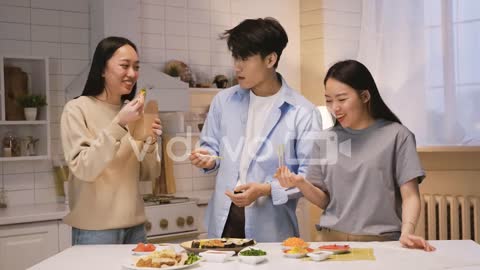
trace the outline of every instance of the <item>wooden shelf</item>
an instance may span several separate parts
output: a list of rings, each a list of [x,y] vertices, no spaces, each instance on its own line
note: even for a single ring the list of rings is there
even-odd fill
[[[480,146],[426,146],[422,147],[417,147],[417,151],[421,153],[448,153],[469,152],[480,152]]]
[[[26,156],[8,157],[0,157],[0,162],[5,161],[25,161],[42,160],[48,160],[50,156],[46,155],[41,155],[39,156]]]
[[[0,121],[0,125],[43,125],[48,124],[47,120],[40,120],[32,121],[21,120],[17,121]]]
[[[7,120],[7,104],[14,102],[7,96],[6,92],[13,88],[9,84],[9,89],[6,89],[7,85],[5,82],[5,66],[10,66],[20,68],[22,72],[26,75],[28,79],[26,92],[29,94],[41,95],[45,96],[47,104],[50,104],[49,99],[50,86],[49,83],[49,58],[44,56],[12,55],[0,55],[0,139],[3,143],[4,136],[9,132],[17,139],[21,146],[21,152],[25,153],[24,144],[20,141],[31,135],[38,140],[35,147],[36,156],[30,156],[0,157],[0,161],[21,161],[48,160],[51,155],[50,107],[50,105],[43,107],[38,110],[37,120],[33,121],[22,120],[16,121],[11,121]]]
[[[214,88],[189,88],[189,91],[192,93],[218,93],[220,91],[224,89]]]

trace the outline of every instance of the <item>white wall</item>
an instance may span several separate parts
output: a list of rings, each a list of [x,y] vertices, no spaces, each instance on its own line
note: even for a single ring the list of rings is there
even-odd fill
[[[331,65],[337,61],[349,58],[356,58],[358,50],[358,45],[360,33],[362,0],[300,0],[301,49],[301,59],[302,93],[313,102],[318,105],[324,104],[323,81],[326,72]]]
[[[88,44],[89,36],[88,9],[88,0],[0,0],[0,54],[13,55],[25,55],[46,56],[50,57],[50,95],[52,138],[52,154],[60,154],[59,127],[59,117],[64,105],[65,87],[88,62],[89,56]],[[7,189],[8,205],[51,202],[56,201],[51,161],[27,161],[23,162],[0,162],[0,187],[2,182]]]
[[[234,26],[243,19],[270,16],[277,18],[286,29],[290,40],[282,57],[279,69],[293,88],[300,89],[300,79],[299,0],[267,0],[261,1],[243,0],[141,0],[142,7],[139,18],[142,22],[142,28],[140,50],[141,60],[152,64],[160,68],[169,59],[179,59],[185,61],[205,81],[210,80],[215,74],[222,73],[231,75],[231,58],[226,48],[226,42],[217,39],[219,33]],[[50,57],[50,94],[52,141],[52,152],[54,156],[62,156],[59,136],[59,121],[65,100],[65,88],[83,69],[88,68],[88,61],[91,56],[89,48],[89,0],[0,0],[0,54],[17,55],[34,55]],[[0,162],[0,185],[4,184],[7,191],[9,205],[52,202],[56,201],[51,161],[33,161],[29,162]],[[178,178],[177,185],[179,191],[187,191],[213,188],[214,180],[212,176],[205,177],[185,161],[175,165],[174,171]],[[192,106],[197,110],[199,106],[193,101]],[[201,100],[201,105],[204,106],[206,100]]]
[[[299,0],[283,0],[279,1],[269,0],[260,1],[246,0],[178,0],[172,1],[142,0],[141,17],[142,25],[141,56],[142,60],[162,69],[166,61],[177,59],[185,62],[192,68],[200,82],[211,82],[215,75],[222,74],[233,77],[231,56],[227,49],[225,41],[218,38],[222,32],[233,27],[244,19],[270,16],[277,18],[287,31],[290,40],[282,56],[279,70],[286,78],[290,85],[296,89],[300,89],[300,82]]]

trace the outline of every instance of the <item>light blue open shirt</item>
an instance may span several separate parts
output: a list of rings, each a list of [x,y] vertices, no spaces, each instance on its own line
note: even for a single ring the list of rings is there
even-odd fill
[[[261,134],[266,139],[259,143],[256,153],[257,158],[251,161],[247,171],[246,182],[271,183],[271,196],[260,197],[250,206],[245,208],[245,236],[264,242],[274,242],[283,241],[286,237],[299,236],[299,231],[295,211],[300,194],[298,189],[288,190],[282,188],[273,176],[279,164],[277,151],[280,144],[285,146],[285,163],[292,172],[305,175],[308,163],[308,159],[313,141],[306,138],[307,133],[319,124],[321,120],[313,104],[288,86],[282,77],[282,87],[269,115],[267,116],[264,128]],[[239,168],[245,138],[250,96],[249,90],[243,89],[238,85],[223,90],[216,95],[212,102],[200,140],[200,147],[206,149],[213,155],[217,155],[223,158],[216,160],[216,166],[212,169],[203,171],[209,173],[217,170],[215,191],[209,202],[205,219],[209,238],[216,238],[221,237],[230,210],[231,200],[224,194],[226,190],[232,191],[235,187],[239,178]]]

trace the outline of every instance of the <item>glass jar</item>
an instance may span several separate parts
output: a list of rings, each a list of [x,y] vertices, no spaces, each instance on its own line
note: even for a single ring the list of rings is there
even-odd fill
[[[21,154],[21,147],[18,138],[10,131],[5,134],[2,143],[3,156],[6,157],[11,157],[20,156]]]

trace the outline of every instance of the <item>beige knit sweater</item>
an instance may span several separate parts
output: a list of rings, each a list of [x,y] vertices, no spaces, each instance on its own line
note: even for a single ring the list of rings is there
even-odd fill
[[[61,135],[64,154],[70,170],[69,183],[69,195],[70,213],[64,218],[64,222],[76,228],[88,230],[98,230],[124,228],[140,224],[146,221],[143,201],[138,189],[138,180],[152,180],[160,175],[160,163],[158,157],[158,144],[147,145],[139,141],[134,141],[128,132],[118,124],[115,118],[120,109],[120,105],[112,105],[92,97],[82,96],[69,102],[65,105],[61,120]],[[142,155],[142,149],[144,154],[143,162],[138,160]],[[137,155],[134,151],[135,146],[137,147]]]

